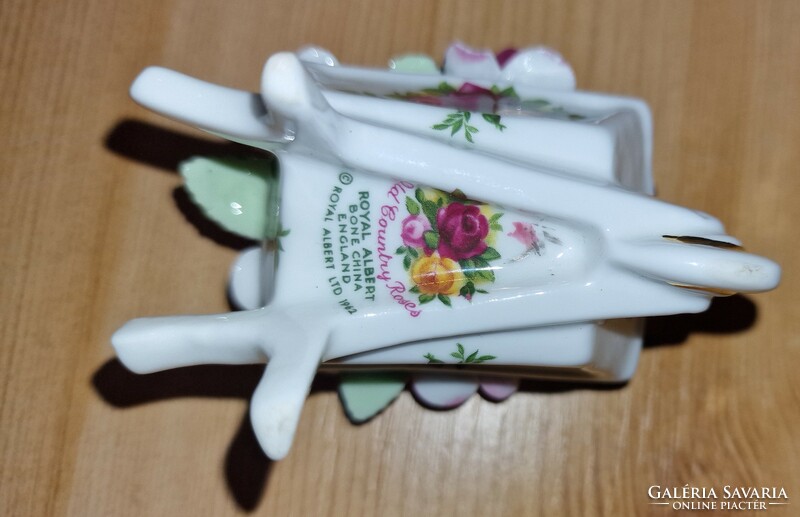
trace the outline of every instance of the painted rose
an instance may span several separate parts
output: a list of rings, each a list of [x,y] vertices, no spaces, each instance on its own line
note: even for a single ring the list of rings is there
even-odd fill
[[[466,205],[455,202],[439,209],[437,216],[437,223],[439,235],[438,252],[441,257],[458,261],[474,257],[484,252],[488,246],[485,240],[489,232],[489,225],[487,219],[480,211],[479,207],[474,205]]]
[[[441,257],[437,252],[431,255],[422,257],[413,264],[410,271],[412,279],[422,294],[433,295],[456,295],[466,283],[466,279],[457,262],[448,258]]]
[[[426,247],[423,235],[425,231],[431,230],[431,224],[425,216],[421,215],[410,215],[402,221],[402,232],[401,234],[404,245],[416,248],[426,248],[426,252],[429,251]]]
[[[521,243],[528,250],[533,249],[538,252],[539,248],[538,242],[538,238],[531,223],[517,222],[513,222],[515,230],[507,234]]]
[[[453,89],[439,93],[419,94],[409,96],[408,99],[414,102],[436,106],[449,107],[463,110],[479,112],[492,113],[496,111],[498,100],[503,97],[494,93],[490,90],[479,86],[469,82],[465,82],[457,89]]]

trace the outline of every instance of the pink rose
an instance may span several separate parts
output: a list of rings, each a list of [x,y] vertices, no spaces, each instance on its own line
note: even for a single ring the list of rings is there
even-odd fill
[[[440,256],[456,260],[468,259],[479,255],[485,251],[487,247],[485,239],[489,231],[489,225],[486,218],[475,205],[466,205],[456,202],[439,209],[437,216],[437,223],[439,235],[438,251]]]
[[[417,248],[425,248],[425,243],[423,235],[425,231],[431,230],[431,225],[427,218],[421,215],[410,215],[402,221],[402,230],[401,234],[403,242],[406,246]]]

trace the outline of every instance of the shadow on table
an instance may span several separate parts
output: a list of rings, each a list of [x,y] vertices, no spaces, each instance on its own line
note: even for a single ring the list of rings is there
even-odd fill
[[[693,333],[727,334],[744,331],[753,325],[757,319],[757,307],[750,299],[742,295],[733,296],[713,299],[709,309],[701,313],[646,318],[644,346],[648,348],[679,344],[687,340],[688,336]]]
[[[163,128],[144,122],[132,119],[126,119],[119,122],[106,136],[105,147],[117,155],[173,173],[178,174],[180,163],[195,156],[218,157],[265,155],[261,150],[231,142],[222,142],[197,137]],[[172,193],[175,204],[184,216],[198,231],[201,235],[223,246],[238,250],[256,245],[255,241],[239,236],[224,229],[205,216],[202,211],[191,199],[187,191],[182,187],[176,187]]]
[[[206,365],[181,368],[144,375],[132,373],[116,359],[111,359],[97,370],[92,379],[92,384],[104,400],[115,407],[125,408],[156,401],[182,397],[236,398],[249,400],[263,374],[264,365],[231,366],[225,365]],[[254,510],[262,497],[272,464],[262,451],[253,432],[249,414],[245,413],[241,423],[227,451],[225,462],[225,478],[230,491],[237,504],[244,510]],[[335,380],[329,376],[318,376],[312,385],[311,394],[336,390]]]
[[[659,347],[680,345],[688,339],[691,334],[701,333],[714,334],[730,334],[743,331],[751,327],[757,319],[757,307],[748,297],[738,295],[714,298],[708,310],[697,314],[683,314],[646,318],[643,347],[645,351]],[[519,392],[558,393],[581,389],[604,390],[616,390],[625,387],[627,382],[589,385],[577,382],[560,382],[529,380],[523,380],[520,384]]]
[[[123,119],[114,126],[106,136],[104,144],[106,148],[115,154],[173,173],[177,173],[180,163],[194,156],[225,156],[258,153],[257,149],[231,142],[207,139],[164,128],[144,121],[133,119]]]

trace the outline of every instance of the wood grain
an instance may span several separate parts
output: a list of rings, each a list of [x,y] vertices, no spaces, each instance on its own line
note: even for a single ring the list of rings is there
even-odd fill
[[[790,506],[770,508],[770,514],[796,515],[800,494],[800,412],[800,338],[798,224],[800,220],[800,3],[796,1],[574,0],[487,2],[361,0],[242,2],[172,0],[127,2],[90,0],[36,1],[4,0],[0,5],[0,84],[3,151],[0,155],[0,293],[0,514],[5,515],[350,515],[666,515],[673,510],[648,505],[648,486],[779,486],[788,491]],[[285,461],[270,465],[257,449],[245,415],[248,398],[260,374],[259,367],[199,367],[142,377],[128,373],[113,358],[108,336],[129,317],[227,310],[224,289],[226,269],[243,243],[203,223],[179,192],[175,164],[193,154],[236,152],[235,148],[146,112],[129,101],[127,87],[141,68],[154,63],[234,87],[255,89],[264,57],[311,42],[331,49],[342,62],[381,67],[395,53],[418,50],[439,57],[454,38],[490,48],[541,43],[558,48],[574,66],[581,88],[640,96],[652,105],[655,123],[654,167],[660,198],[718,215],[749,248],[783,263],[783,286],[768,294],[719,300],[708,314],[655,319],[635,380],[625,387],[601,390],[533,384],[501,405],[474,398],[456,411],[423,411],[407,394],[367,425],[351,426],[342,414],[332,383],[321,378],[306,406],[293,452]]]

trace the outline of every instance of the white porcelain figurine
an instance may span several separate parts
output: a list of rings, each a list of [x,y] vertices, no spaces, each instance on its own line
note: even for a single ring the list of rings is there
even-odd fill
[[[132,371],[143,373],[202,363],[236,364],[269,362],[252,400],[251,417],[259,443],[271,458],[280,459],[288,452],[311,381],[319,367],[407,369],[465,376],[527,375],[557,379],[623,381],[633,375],[640,348],[643,316],[703,312],[713,296],[773,289],[780,279],[779,265],[744,251],[715,217],[654,199],[650,169],[651,123],[647,106],[638,99],[575,91],[571,68],[555,53],[542,47],[495,55],[456,44],[448,50],[443,75],[427,57],[409,56],[392,61],[389,71],[343,66],[330,54],[316,47],[270,57],[263,71],[260,95],[209,84],[163,68],[144,69],[131,88],[132,97],[144,106],[228,139],[269,151],[277,156],[279,181],[265,188],[233,193],[226,217],[236,218],[259,207],[257,231],[281,243],[241,257],[232,282],[234,298],[250,310],[213,315],[143,318],[128,322],[111,338],[120,359]],[[204,161],[187,164],[188,179],[202,177]]]

